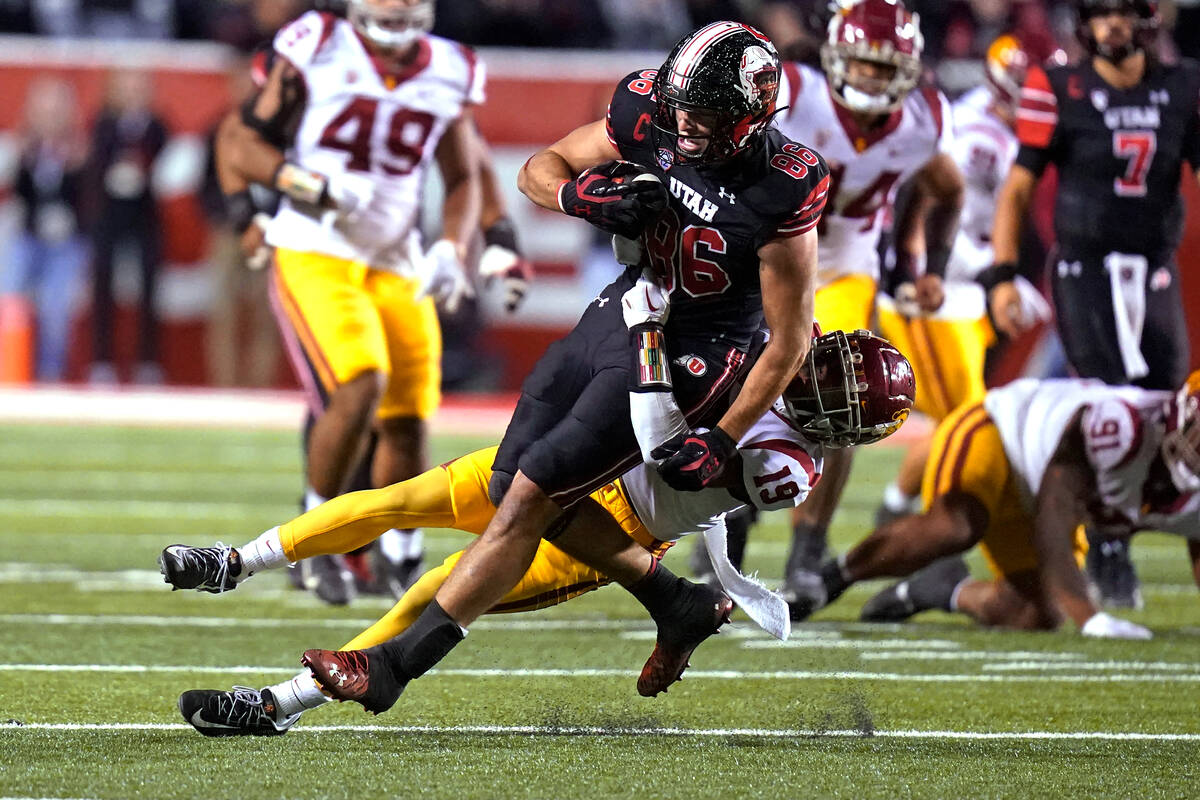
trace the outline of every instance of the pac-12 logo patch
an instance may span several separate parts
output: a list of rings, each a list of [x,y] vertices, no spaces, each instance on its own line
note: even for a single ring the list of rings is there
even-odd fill
[[[707,364],[701,357],[694,355],[684,355],[675,359],[674,363],[682,367],[695,377],[701,377],[707,373]]]
[[[663,147],[659,147],[656,154],[659,165],[665,171],[669,171],[674,163],[674,153],[671,149]]]

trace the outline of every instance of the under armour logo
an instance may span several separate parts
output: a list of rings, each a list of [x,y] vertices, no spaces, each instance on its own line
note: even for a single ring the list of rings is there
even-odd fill
[[[598,307],[602,308],[606,305],[610,298],[605,297],[601,296],[597,296],[594,300],[598,305]]]
[[[723,186],[719,188],[718,194],[721,198],[728,200],[730,204],[736,204],[736,197],[734,193],[727,191]]]
[[[1165,106],[1170,104],[1170,95],[1168,90],[1163,89],[1149,92],[1149,99],[1151,104]]]
[[[330,678],[337,678],[338,682],[337,683],[338,687],[343,687],[347,679],[344,673],[342,673],[336,663],[330,662],[327,667]]]

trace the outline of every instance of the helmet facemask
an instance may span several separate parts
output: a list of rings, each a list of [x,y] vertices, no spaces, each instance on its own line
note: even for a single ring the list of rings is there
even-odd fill
[[[814,339],[808,357],[777,403],[775,409],[809,438],[831,448],[841,448],[871,443],[886,437],[898,429],[908,415],[907,408],[885,420],[872,422],[864,417],[870,386],[867,380],[866,365],[859,343],[868,338],[875,339],[867,331],[857,331],[849,335],[837,329]]]
[[[1173,484],[1181,493],[1188,494],[1200,491],[1200,394],[1193,385],[1195,373],[1185,386],[1181,388],[1171,404],[1167,430],[1161,445],[1161,452]]]
[[[423,35],[432,29],[434,21],[434,0],[420,0],[413,4],[384,0],[350,0],[347,9],[347,18],[359,34],[373,45],[386,52],[398,53],[406,50]]]

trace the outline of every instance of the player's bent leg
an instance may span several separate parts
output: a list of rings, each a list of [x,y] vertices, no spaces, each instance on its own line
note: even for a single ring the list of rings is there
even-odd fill
[[[866,622],[901,622],[922,611],[938,609],[948,612],[956,610],[956,601],[965,584],[969,584],[969,571],[961,556],[953,555],[938,560],[919,570],[909,577],[882,590],[867,601],[860,612],[860,620]]]
[[[1001,577],[988,581],[969,581],[958,590],[953,609],[969,616],[982,625],[1013,630],[1056,630],[1060,625],[1063,618],[1041,590],[1039,577],[1036,571],[1025,571],[1014,575]]]

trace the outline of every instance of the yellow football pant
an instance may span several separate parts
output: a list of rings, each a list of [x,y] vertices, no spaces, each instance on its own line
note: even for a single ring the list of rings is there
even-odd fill
[[[371,542],[389,528],[445,527],[481,535],[495,512],[487,493],[496,447],[476,451],[411,479],[384,488],[341,495],[281,526],[279,532],[285,555],[292,562],[316,556],[349,552]],[[533,610],[560,603],[610,583],[607,577],[543,540],[530,567],[517,585],[488,613],[508,613]],[[410,626],[434,597],[461,556],[461,550],[421,576],[388,613],[341,649],[361,649],[390,640]],[[595,492],[592,496],[630,537],[658,557],[671,545],[655,539],[637,517],[619,481]]]

